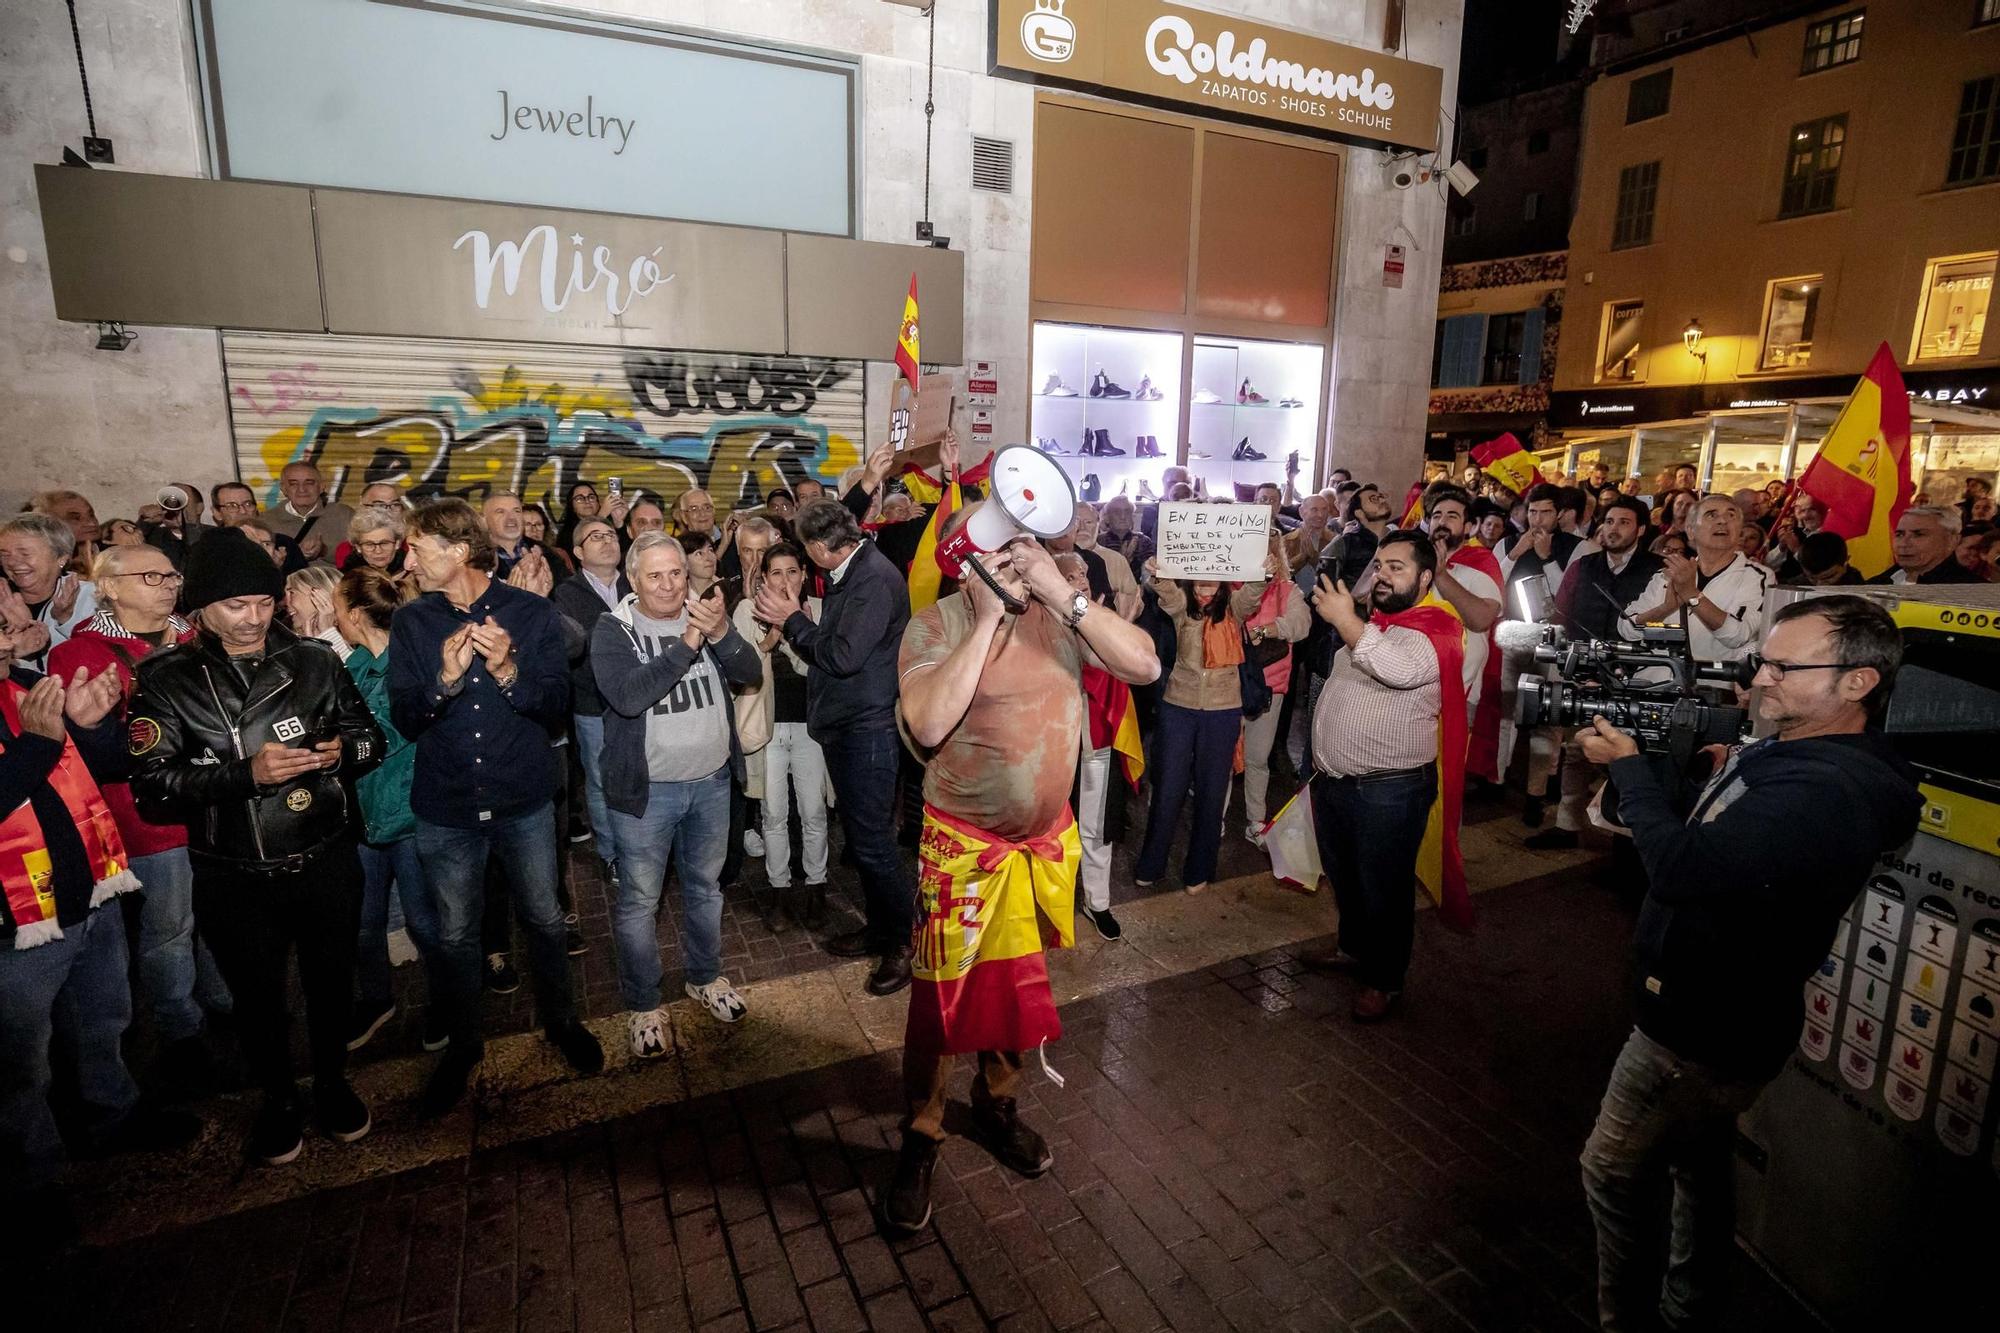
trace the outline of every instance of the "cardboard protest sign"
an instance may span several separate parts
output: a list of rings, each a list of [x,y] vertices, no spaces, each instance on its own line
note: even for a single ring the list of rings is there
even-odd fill
[[[1264,578],[1268,555],[1271,512],[1268,506],[1255,504],[1202,504],[1172,502],[1160,504],[1155,571],[1159,577],[1207,581],[1255,581]]]

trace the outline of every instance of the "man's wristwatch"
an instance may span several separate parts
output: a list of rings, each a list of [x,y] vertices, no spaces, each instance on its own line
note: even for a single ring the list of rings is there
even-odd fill
[[[1079,628],[1091,604],[1088,594],[1073,591],[1065,613],[1065,622],[1073,630]]]

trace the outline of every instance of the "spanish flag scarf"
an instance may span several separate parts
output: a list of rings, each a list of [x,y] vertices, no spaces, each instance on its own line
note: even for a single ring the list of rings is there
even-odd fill
[[[1091,750],[1110,748],[1117,751],[1126,781],[1136,792],[1145,767],[1143,751],[1130,687],[1103,669],[1086,664],[1082,671],[1082,686],[1088,708],[1089,741]]]
[[[1049,983],[1044,947],[1072,945],[1075,883],[1082,852],[1074,814],[1065,808],[1054,828],[1017,843],[983,831],[926,803],[919,853],[918,920],[914,936],[913,981],[906,1025],[906,1045],[916,1050],[949,1053],[1029,1050],[1060,1035],[1061,1025]]]
[[[128,866],[125,849],[108,806],[71,739],[65,736],[59,759],[46,778],[75,827],[91,870],[91,886],[55,884],[55,869],[34,797],[24,802],[0,821],[0,888],[4,888],[7,922],[12,928],[12,947],[23,950],[61,938],[64,926],[74,925],[109,897],[140,887]],[[4,716],[11,744],[19,744],[23,733],[18,703],[26,690],[12,679],[0,679],[0,716]],[[53,814],[53,805],[42,803]]]
[[[1496,783],[1500,780],[1498,753],[1502,716],[1502,653],[1496,642],[1493,627],[1484,632],[1487,648],[1482,673],[1479,701],[1471,719],[1467,769],[1471,775]],[[1490,577],[1497,588],[1505,589],[1505,580],[1495,555],[1476,539],[1471,539],[1454,552],[1448,564],[1463,565],[1476,569]]]
[[[1464,627],[1455,610],[1434,591],[1412,608],[1392,614],[1375,613],[1371,623],[1384,627],[1413,628],[1427,637],[1437,658],[1440,694],[1437,795],[1431,810],[1417,864],[1418,877],[1439,908],[1441,920],[1455,929],[1470,930],[1473,917],[1459,840],[1463,786],[1469,738],[1466,692],[1463,683]]]

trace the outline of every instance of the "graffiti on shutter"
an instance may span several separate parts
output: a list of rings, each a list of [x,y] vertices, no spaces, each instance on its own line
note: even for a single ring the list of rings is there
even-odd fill
[[[859,461],[865,415],[862,362],[807,357],[416,339],[224,332],[223,347],[239,473],[269,507],[280,500],[275,478],[286,463],[303,459],[317,465],[334,497],[352,505],[370,483],[387,482],[408,496],[455,495],[477,502],[493,491],[511,491],[562,516],[572,483],[618,477],[627,496],[643,491],[669,507],[685,489],[710,490],[719,510],[756,506],[771,488],[812,477],[828,484]]]

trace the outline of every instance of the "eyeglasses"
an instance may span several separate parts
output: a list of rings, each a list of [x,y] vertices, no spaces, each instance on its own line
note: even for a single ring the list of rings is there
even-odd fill
[[[254,501],[232,501],[216,503],[215,507],[218,512],[227,511],[233,512],[254,511],[256,506]]]
[[[388,539],[364,540],[357,543],[358,548],[365,551],[377,551],[392,550],[400,544],[395,538]]]
[[[1774,682],[1782,681],[1788,673],[1819,670],[1857,670],[1862,664],[1842,662],[1816,664],[1792,663],[1767,658],[1753,651],[1746,656],[1745,663],[1750,670],[1752,678],[1768,669]]]
[[[179,586],[183,581],[183,576],[180,572],[142,571],[136,571],[111,575],[107,577],[128,578],[138,578],[148,587]]]
[[[581,543],[586,545],[595,541],[616,541],[616,534],[607,529],[598,529],[586,534]]]

